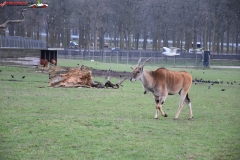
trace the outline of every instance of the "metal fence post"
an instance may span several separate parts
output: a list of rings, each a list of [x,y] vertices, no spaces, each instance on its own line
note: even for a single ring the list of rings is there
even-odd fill
[[[2,43],[3,39],[2,41],[2,36],[0,34],[0,48],[2,47]]]
[[[112,63],[112,50],[110,53],[110,63]]]
[[[129,51],[127,53],[127,66],[128,64]]]
[[[117,52],[117,65],[118,63],[118,50]]]

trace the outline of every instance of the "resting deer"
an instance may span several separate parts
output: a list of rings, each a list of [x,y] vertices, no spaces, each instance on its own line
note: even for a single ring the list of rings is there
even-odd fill
[[[147,91],[152,93],[154,97],[156,105],[156,113],[154,118],[158,120],[159,110],[161,114],[161,115],[167,118],[167,114],[163,113],[162,106],[168,95],[171,95],[179,93],[180,97],[180,100],[178,110],[174,118],[175,120],[178,119],[180,113],[183,107],[184,103],[185,102],[188,106],[190,114],[189,120],[191,120],[193,117],[191,103],[190,98],[189,100],[188,92],[191,86],[192,82],[192,78],[190,74],[184,71],[178,71],[180,72],[172,71],[168,70],[164,68],[158,68],[157,70],[153,71],[148,71],[143,69],[143,68],[145,64],[151,58],[149,58],[141,65],[140,66],[141,61],[141,58],[140,58],[135,68],[131,68],[133,69],[132,78],[131,76],[130,81],[135,82],[133,81],[139,80],[141,81],[145,90],[144,94]]]

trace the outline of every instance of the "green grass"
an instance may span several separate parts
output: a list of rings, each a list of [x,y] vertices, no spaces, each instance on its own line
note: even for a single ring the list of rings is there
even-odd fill
[[[220,85],[215,84],[208,89],[209,84],[203,83],[193,84],[189,94],[192,103],[194,119],[191,121],[188,120],[189,113],[186,105],[183,109],[178,120],[174,121],[173,119],[178,107],[179,95],[168,96],[163,108],[168,117],[161,117],[157,120],[153,119],[155,112],[154,100],[151,94],[144,95],[142,86],[140,81],[133,83],[127,80],[123,83],[123,87],[117,90],[113,89],[59,88],[48,88],[48,74],[35,72],[35,69],[0,66],[0,89],[1,93],[0,100],[0,159],[7,160],[49,159],[53,160],[66,159],[158,159],[175,159],[179,160],[194,159],[214,159],[218,160],[227,159],[240,159],[240,97],[240,69],[220,69],[216,70],[210,69],[183,69],[173,68],[173,70],[185,70],[192,74],[193,78],[202,78],[208,80],[222,80],[225,82]],[[73,60],[60,59],[57,65],[66,66],[75,66],[79,63],[95,68],[102,69],[108,69],[110,65],[114,70],[123,71],[131,71],[130,66],[126,65]],[[158,68],[155,66],[146,66],[146,68],[152,70]],[[104,78],[94,77],[93,79],[104,82]],[[233,85],[225,83],[237,81]],[[14,79],[10,78],[12,74],[16,77]],[[110,79],[113,83],[118,79]],[[221,91],[222,87],[227,90]],[[20,78],[25,75],[25,79]]]

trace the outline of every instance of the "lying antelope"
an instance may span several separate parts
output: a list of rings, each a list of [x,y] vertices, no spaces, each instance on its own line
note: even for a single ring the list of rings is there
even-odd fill
[[[143,69],[143,68],[145,64],[151,58],[149,58],[140,66],[141,61],[141,57],[136,66],[133,70],[132,76],[129,80],[133,82],[139,79],[142,83],[145,90],[144,93],[145,95],[147,91],[152,93],[155,99],[156,107],[156,113],[154,118],[157,119],[160,110],[161,115],[167,118],[167,114],[163,113],[162,106],[168,95],[171,95],[179,93],[180,97],[180,100],[178,110],[174,118],[176,120],[178,117],[183,107],[184,103],[185,102],[188,106],[190,114],[189,120],[191,120],[193,117],[191,105],[191,102],[188,95],[188,92],[191,86],[192,82],[192,78],[190,74],[184,71],[178,71],[180,72],[172,71],[168,70],[164,68],[158,68],[157,70],[153,71],[148,71]]]
[[[51,62],[55,67],[56,65],[56,60],[52,59],[51,58]]]
[[[48,61],[45,59],[40,59],[40,65],[42,65],[44,67],[48,67]]]

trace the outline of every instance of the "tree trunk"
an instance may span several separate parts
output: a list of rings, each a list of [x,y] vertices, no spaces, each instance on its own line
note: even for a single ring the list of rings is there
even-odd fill
[[[166,23],[164,26],[165,26],[164,29],[164,36],[163,41],[164,47],[168,47],[168,31]]]
[[[224,47],[224,43],[223,45],[224,41],[224,32],[222,32],[221,35],[221,48],[220,53],[221,53],[225,52],[223,51]]]
[[[146,50],[147,46],[147,31],[146,26],[145,24],[143,31],[143,50]]]
[[[158,31],[157,38],[157,50],[160,51],[161,47],[161,35],[160,31]]]
[[[93,45],[95,51],[96,50],[98,49],[97,46],[98,41],[97,43],[98,32],[99,31],[95,30],[94,37],[94,45],[93,43],[94,47]]]
[[[67,29],[66,40],[66,46],[68,46],[70,42],[71,34],[70,27],[69,25]],[[55,46],[57,44],[54,44],[54,48]],[[54,37],[56,38],[56,36]],[[55,40],[56,43],[56,39]]]
[[[191,48],[196,49],[197,49],[197,23],[195,19],[194,23],[193,34],[193,47]]]
[[[15,36],[20,36],[21,34],[21,22],[20,24],[16,24]]]
[[[188,52],[189,52],[190,47],[192,46],[191,33],[187,31],[185,33],[185,47],[184,47],[187,53]]]
[[[85,31],[86,35],[86,44],[85,42],[86,46],[86,48],[89,52],[90,48],[90,29],[88,25],[86,32]]]
[[[9,36],[14,36],[14,25],[16,24],[8,24],[9,32]]]
[[[117,30],[117,27],[114,23],[114,47],[117,47],[118,45],[118,36],[119,38]]]
[[[203,48],[205,51],[209,50],[208,47],[207,42],[208,44],[208,17],[206,17],[205,20],[204,30],[203,39]]]
[[[139,41],[140,35],[141,34],[137,33],[135,35],[135,49],[138,50],[139,48]]]
[[[124,36],[122,23],[120,23],[119,27],[120,31],[119,29],[120,39],[120,49],[123,49],[124,47]]]
[[[236,29],[236,36],[235,34],[236,37],[235,38],[236,42],[235,40],[236,46],[236,47],[235,53],[238,53],[238,48],[239,50],[238,44],[239,46],[238,42],[239,44],[238,38],[239,34],[239,30],[238,25],[239,27],[239,22],[237,22]]]
[[[80,50],[83,46],[83,42],[84,32],[84,29],[83,28],[80,24],[79,22],[79,36],[78,34],[79,39],[78,43]]]
[[[127,30],[127,50],[131,50],[131,31],[129,30]]]
[[[235,34],[236,33],[232,32],[232,46],[231,53],[234,53],[234,40]]]
[[[227,35],[226,44],[227,42],[226,50],[227,48],[226,53],[229,53],[229,43],[230,37],[229,39],[230,33],[230,23],[228,23],[227,28]]]
[[[172,36],[173,37],[172,40],[172,47],[176,47],[176,42],[175,31],[173,31]]]
[[[215,53],[215,48],[216,50],[215,44],[216,36],[216,32],[217,20],[216,13],[215,13],[213,25],[212,38],[212,53]]]

